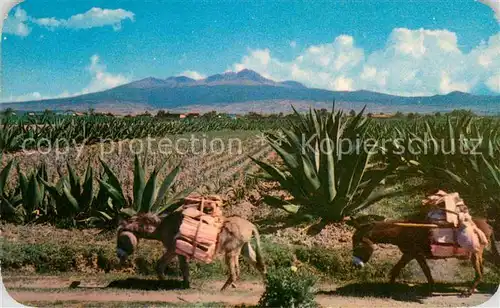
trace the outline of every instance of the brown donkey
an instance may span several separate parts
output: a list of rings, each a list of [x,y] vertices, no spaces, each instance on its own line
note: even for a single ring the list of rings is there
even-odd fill
[[[157,264],[157,274],[160,279],[164,279],[164,272],[167,265],[176,255],[176,236],[182,223],[183,217],[181,212],[177,211],[162,219],[155,215],[151,214],[139,214],[125,221],[123,221],[118,229],[117,242],[117,255],[122,263],[133,253],[137,246],[139,238],[162,241],[166,251]],[[244,258],[265,276],[266,268],[262,255],[259,232],[254,224],[238,216],[231,216],[225,218],[221,231],[219,235],[215,255],[224,255],[226,263],[230,272],[228,279],[220,291],[224,290],[230,285],[235,287],[234,283],[240,278],[239,256],[243,252]],[[178,255],[179,262],[185,287],[189,288],[189,268],[187,258],[181,255]],[[256,249],[254,250],[250,244],[251,237],[254,236],[256,241]]]
[[[429,289],[431,292],[434,282],[431,271],[425,259],[437,259],[430,254],[429,228],[401,226],[393,224],[401,221],[381,221],[356,226],[356,230],[353,236],[353,264],[361,268],[369,260],[374,250],[374,243],[384,243],[396,245],[400,249],[403,254],[401,258],[393,268],[390,273],[390,282],[394,283],[400,272],[411,260],[416,259],[423,271],[428,281]],[[471,252],[471,259],[475,272],[475,277],[469,290],[463,294],[469,296],[474,292],[483,275],[483,255],[484,245],[476,252]],[[472,219],[478,228],[483,231],[488,239],[492,238],[492,228],[485,219]]]

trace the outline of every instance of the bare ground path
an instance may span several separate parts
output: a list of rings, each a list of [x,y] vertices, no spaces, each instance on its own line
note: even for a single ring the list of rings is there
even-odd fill
[[[54,307],[110,306],[119,307],[141,306],[156,307],[205,305],[217,306],[256,305],[264,290],[262,283],[258,281],[244,281],[239,283],[237,288],[221,293],[219,289],[224,281],[212,281],[196,282],[192,289],[186,290],[179,289],[176,281],[159,282],[153,279],[122,279],[114,280],[101,274],[94,277],[70,276],[3,276],[3,281],[10,295],[18,302],[33,306]],[[422,295],[412,286],[400,285],[390,291],[385,284],[335,286],[327,284],[320,284],[316,291],[316,300],[324,307],[400,307],[456,307],[470,307],[485,303],[492,295],[488,293],[480,293],[468,298],[463,298],[459,296],[461,288],[446,287],[444,292],[438,293],[428,297]],[[360,289],[367,291],[365,296],[359,293]],[[77,287],[75,281],[81,281]]]

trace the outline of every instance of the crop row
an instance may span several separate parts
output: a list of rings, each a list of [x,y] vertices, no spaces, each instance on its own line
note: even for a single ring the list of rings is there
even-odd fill
[[[258,130],[275,129],[283,126],[284,120],[253,119],[247,118],[234,119],[224,118],[199,118],[168,121],[154,118],[118,118],[98,116],[86,116],[75,118],[68,117],[58,118],[33,118],[29,124],[3,117],[0,127],[0,152],[10,152],[22,149],[31,149],[46,145],[60,146],[82,144],[91,144],[103,141],[113,141],[151,137],[160,137],[188,133],[229,130]]]

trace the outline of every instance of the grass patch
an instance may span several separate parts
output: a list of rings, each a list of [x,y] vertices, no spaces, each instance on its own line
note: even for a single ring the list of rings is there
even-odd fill
[[[294,250],[298,260],[313,267],[328,278],[336,282],[361,281],[386,280],[388,274],[397,260],[392,258],[387,260],[372,260],[368,265],[361,269],[356,269],[351,263],[352,255],[350,250],[346,249],[336,249],[334,250],[317,247],[308,248],[304,247],[298,247]],[[405,268],[401,274],[401,278],[408,279],[412,276],[410,271]]]
[[[76,240],[59,242],[55,238],[54,241],[41,242],[36,243],[14,242],[3,240],[0,258],[3,271],[20,271],[27,270],[41,274],[68,272],[94,273],[98,272],[125,273],[146,276],[156,275],[156,262],[161,257],[163,249],[160,243],[151,241],[144,241],[140,243],[140,247],[130,259],[124,268],[120,268],[115,253],[114,242],[110,240],[107,244],[89,245]],[[355,279],[361,279],[365,280],[385,278],[386,274],[394,263],[392,260],[381,263],[375,263],[357,272],[351,265],[351,253],[346,249],[329,250],[317,247],[307,247],[283,245],[264,240],[262,244],[264,257],[269,268],[273,269],[289,267],[294,264],[294,257],[306,268],[324,277],[338,281],[347,281]],[[222,257],[209,264],[198,262],[190,262],[190,272],[194,279],[225,279],[228,271]],[[259,273],[244,260],[240,261],[242,279],[256,278],[260,279]],[[167,269],[166,275],[180,277],[180,271],[175,260]]]

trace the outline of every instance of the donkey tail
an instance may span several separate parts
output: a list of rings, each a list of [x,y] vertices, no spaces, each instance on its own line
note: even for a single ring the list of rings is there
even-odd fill
[[[255,248],[256,254],[256,258],[257,266],[262,272],[264,275],[266,272],[266,266],[264,261],[263,256],[260,239],[260,235],[258,230],[254,224],[252,231],[253,234],[255,238],[256,244],[256,250]]]

